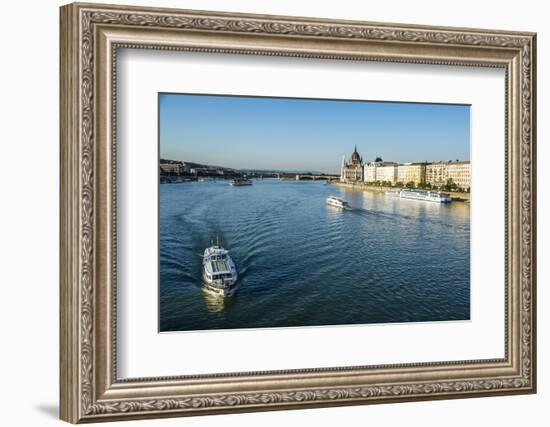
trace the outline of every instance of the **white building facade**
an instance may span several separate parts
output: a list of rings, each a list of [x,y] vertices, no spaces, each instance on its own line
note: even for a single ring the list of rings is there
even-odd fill
[[[469,161],[451,161],[447,162],[441,162],[428,164],[426,167],[426,183],[430,184],[435,187],[439,187],[452,183],[456,184],[459,189],[465,190],[469,190],[471,185],[471,165]]]
[[[393,184],[397,181],[397,172],[398,164],[394,162],[386,162],[377,159],[377,161],[366,164],[364,168],[364,180],[366,183],[379,182],[389,182]]]

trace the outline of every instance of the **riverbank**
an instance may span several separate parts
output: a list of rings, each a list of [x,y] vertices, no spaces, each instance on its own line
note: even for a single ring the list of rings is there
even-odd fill
[[[377,192],[382,193],[389,190],[394,190],[398,189],[398,187],[371,185],[364,183],[350,183],[334,182],[330,185],[335,185],[346,188],[359,191],[366,191]],[[445,193],[449,194],[454,201],[465,202],[470,202],[470,193],[461,192],[445,191]]]

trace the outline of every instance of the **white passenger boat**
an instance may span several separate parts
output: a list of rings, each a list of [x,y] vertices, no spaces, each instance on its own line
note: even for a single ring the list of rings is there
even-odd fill
[[[203,270],[202,277],[205,290],[213,294],[221,296],[230,296],[234,291],[238,276],[235,264],[229,254],[229,251],[220,246],[219,242],[205,249],[203,257]]]
[[[231,179],[230,184],[232,186],[248,186],[252,185],[252,180],[245,178],[236,178],[232,180]]]
[[[343,209],[349,209],[349,203],[346,201],[342,199],[335,196],[329,196],[326,200],[327,205],[338,208]]]
[[[436,191],[430,191],[407,189],[401,189],[399,190],[390,190],[385,192],[386,195],[396,197],[407,199],[426,201],[438,203],[449,203],[453,201],[449,194]]]

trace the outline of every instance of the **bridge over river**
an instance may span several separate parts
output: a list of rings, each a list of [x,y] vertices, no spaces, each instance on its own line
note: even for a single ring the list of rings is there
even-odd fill
[[[282,179],[291,180],[337,180],[341,177],[338,175],[316,174],[306,173],[304,174],[278,174],[278,178]]]

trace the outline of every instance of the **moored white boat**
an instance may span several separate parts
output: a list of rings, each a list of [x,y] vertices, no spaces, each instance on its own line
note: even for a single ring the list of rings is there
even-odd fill
[[[436,191],[430,191],[407,189],[400,189],[398,190],[390,190],[385,192],[386,195],[407,199],[426,201],[438,203],[449,203],[453,201],[449,194]]]
[[[329,196],[326,200],[327,205],[338,208],[343,209],[349,209],[349,203],[346,201],[342,199],[335,196]]]
[[[245,178],[236,178],[232,180],[231,179],[230,184],[232,186],[248,186],[252,185],[252,180]]]
[[[203,270],[202,277],[205,290],[215,295],[222,296],[228,296],[233,294],[238,277],[236,267],[234,262],[230,256],[229,251],[225,249],[218,243],[205,249],[203,257]]]

